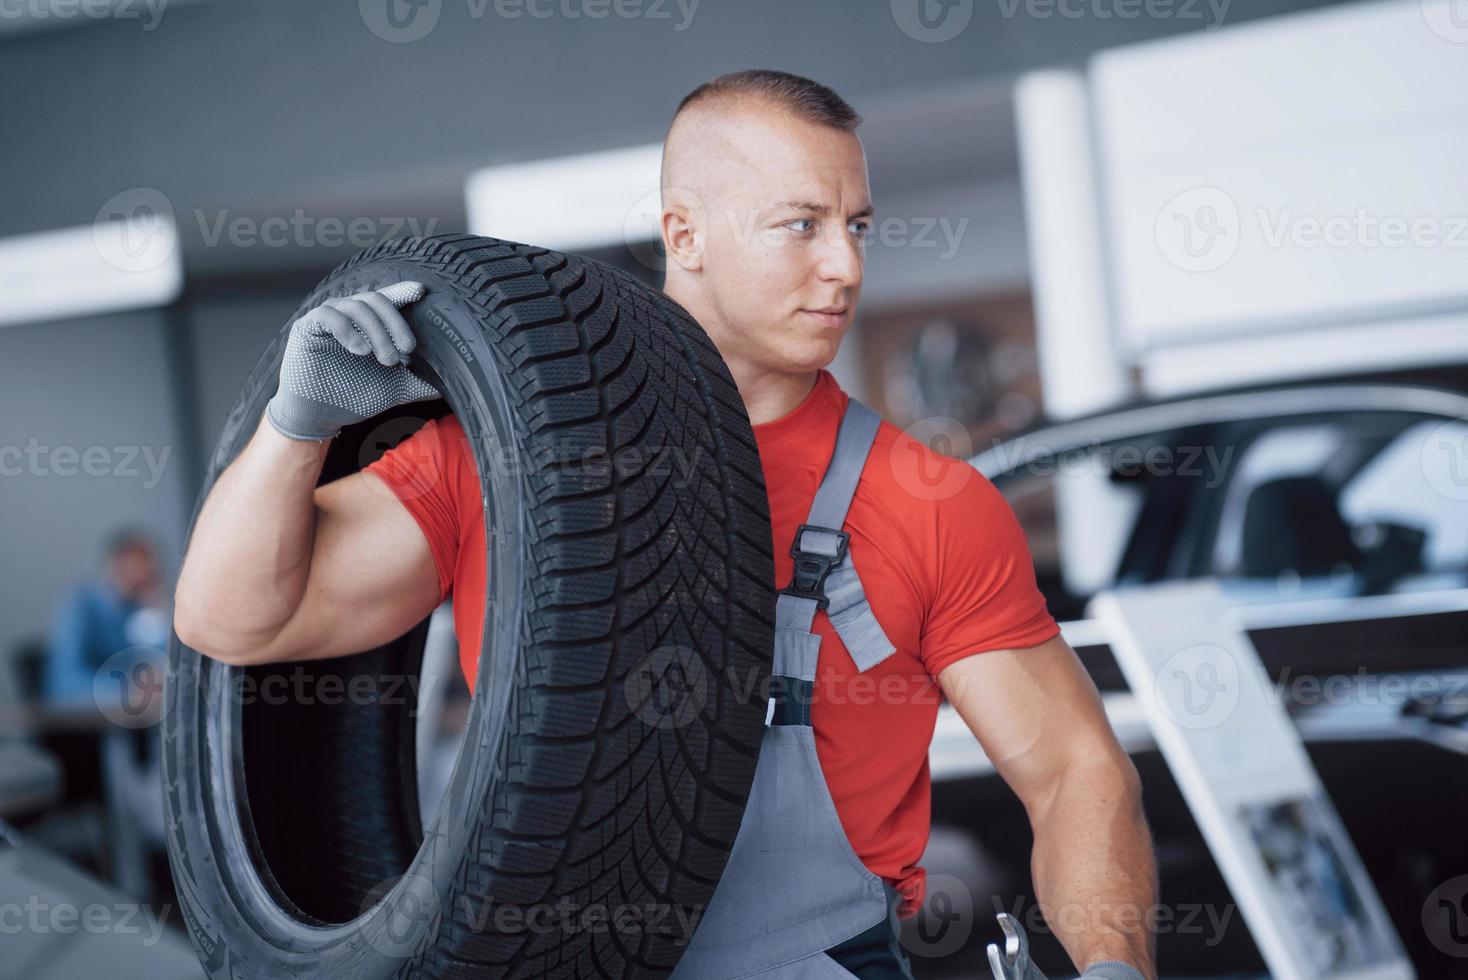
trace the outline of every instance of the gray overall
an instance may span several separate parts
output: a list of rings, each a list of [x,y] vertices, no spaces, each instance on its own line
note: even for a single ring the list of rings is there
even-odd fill
[[[894,649],[873,615],[847,550],[850,535],[841,528],[881,419],[871,409],[850,398],[839,429],[832,459],[815,495],[807,521],[796,532],[791,552],[796,561],[791,584],[778,595],[770,704],[753,786],[726,868],[673,976],[674,980],[796,980],[856,977],[823,952],[888,920],[895,931],[894,891],[860,861],[845,835],[818,760],[809,714],[821,639],[810,630],[817,610],[823,608],[860,671],[881,663]]]

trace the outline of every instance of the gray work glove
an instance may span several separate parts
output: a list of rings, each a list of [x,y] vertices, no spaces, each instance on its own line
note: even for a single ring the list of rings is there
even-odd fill
[[[289,439],[321,441],[335,437],[345,427],[402,404],[441,397],[440,392],[408,370],[409,353],[416,347],[416,338],[398,308],[421,299],[426,291],[421,283],[404,281],[379,289],[328,301],[306,313],[291,326],[281,367],[278,390],[266,406],[265,415],[274,428]]]
[[[1109,960],[1091,964],[1078,980],[1145,980],[1141,973],[1134,967],[1121,961]]]

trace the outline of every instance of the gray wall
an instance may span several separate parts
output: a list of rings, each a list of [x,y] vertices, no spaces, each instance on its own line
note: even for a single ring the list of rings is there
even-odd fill
[[[0,517],[0,651],[45,629],[54,599],[76,579],[98,568],[98,549],[107,532],[120,522],[145,524],[159,534],[167,573],[173,574],[186,510],[186,449],[178,435],[169,376],[165,317],[154,312],[25,325],[0,330]]]
[[[163,315],[135,314],[0,329],[0,449],[38,444],[106,448],[119,466],[118,446],[172,452],[156,487],[146,477],[24,474],[0,478],[0,649],[43,628],[58,590],[93,566],[103,532],[123,520],[157,526],[173,560],[194,495],[185,463],[189,441],[211,446],[249,368],[312,281],[357,247],[324,243],[314,231],[281,247],[208,236],[219,221],[303,215],[309,222],[367,217],[383,235],[402,217],[448,232],[463,226],[462,180],[481,165],[658,140],[680,96],[715,73],[750,66],[780,67],[825,80],[896,137],[872,157],[874,180],[929,189],[950,178],[952,128],[913,108],[950,114],[965,85],[1006,79],[1029,67],[1079,61],[1097,48],[1203,28],[1213,17],[1204,0],[1145,0],[1164,16],[1117,16],[1126,0],[1063,0],[1082,17],[1061,16],[1050,0],[967,0],[973,18],[960,35],[943,43],[921,43],[899,28],[892,12],[910,0],[700,0],[684,30],[677,0],[620,0],[623,9],[667,9],[670,18],[496,17],[496,0],[438,0],[442,16],[432,32],[412,43],[389,43],[369,30],[360,11],[376,0],[203,0],[167,7],[152,31],[140,20],[114,20],[0,36],[0,235],[90,223],[106,200],[133,187],[156,188],[176,209],[191,286],[184,332],[192,349],[173,350]],[[1319,0],[1231,0],[1225,24],[1316,5]],[[1003,191],[1011,148],[978,142],[969,151]],[[974,240],[976,261],[1002,280],[1022,274],[1021,247],[1007,261]],[[975,219],[1005,220],[1005,199],[973,185]],[[169,356],[181,358],[194,402],[177,411]],[[533,0],[541,8],[584,10],[593,0]]]
[[[1202,28],[1213,19],[1205,0],[1145,0],[1171,16],[1117,16],[1123,0],[1059,0],[1074,9],[1100,8],[1101,15],[1061,17],[1046,0],[968,0],[973,19],[955,39],[922,44],[898,28],[891,9],[910,0],[703,0],[682,32],[676,0],[624,0],[645,9],[666,5],[670,19],[498,18],[496,0],[440,0],[441,18],[429,35],[410,43],[388,43],[366,29],[357,0],[220,0],[168,8],[152,32],[133,19],[18,36],[0,44],[0,133],[5,133],[6,205],[0,212],[0,234],[90,222],[103,202],[120,190],[143,185],[164,191],[178,209],[371,206],[391,214],[454,211],[467,170],[484,164],[658,139],[681,94],[716,73],[741,67],[770,66],[805,73],[831,84],[857,105],[897,90],[924,88],[959,79],[1006,76],[1039,65],[1078,60],[1097,48]],[[1315,0],[1231,0],[1224,24],[1321,4]],[[546,7],[581,9],[589,0],[528,0]]]

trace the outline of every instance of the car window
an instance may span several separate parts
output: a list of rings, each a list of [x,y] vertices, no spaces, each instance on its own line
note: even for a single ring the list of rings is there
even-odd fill
[[[1464,447],[1468,445],[1468,423],[1430,420],[1409,426],[1366,464],[1343,488],[1341,510],[1352,526],[1392,525],[1416,529],[1424,534],[1421,551],[1422,572],[1430,576],[1459,573],[1468,568],[1468,472],[1463,472]]]
[[[1319,423],[1282,425],[1266,430],[1245,445],[1219,508],[1210,569],[1237,598],[1269,599],[1409,591],[1468,585],[1468,475],[1453,472],[1463,457],[1433,448],[1461,446],[1468,437],[1468,425],[1391,413],[1358,413]]]
[[[1042,454],[1048,429],[1006,443],[1002,469],[990,476],[1011,504],[1028,537],[1039,582],[1054,615],[1063,619],[1080,618],[1091,595],[1120,581],[1141,582],[1195,575],[1215,575],[1235,600],[1251,602],[1468,587],[1468,423],[1401,412],[1362,412],[1318,416],[1307,420],[1259,420],[1180,433],[1154,434],[1072,448],[1058,457]],[[1143,513],[1162,493],[1188,502],[1186,533],[1164,533],[1168,526]],[[1132,553],[1140,542],[1150,554]]]

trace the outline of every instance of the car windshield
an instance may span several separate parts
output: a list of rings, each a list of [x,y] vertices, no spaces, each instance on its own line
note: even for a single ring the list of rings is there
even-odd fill
[[[1064,453],[1012,464],[991,477],[1013,507],[1030,540],[1040,584],[1056,616],[1079,619],[1090,596],[1110,585],[1215,576],[1236,600],[1249,603],[1468,587],[1468,473],[1459,471],[1468,439],[1468,422],[1406,412],[1364,411],[1214,424],[1066,448]],[[1044,431],[1025,437],[1029,446],[1044,445]]]

